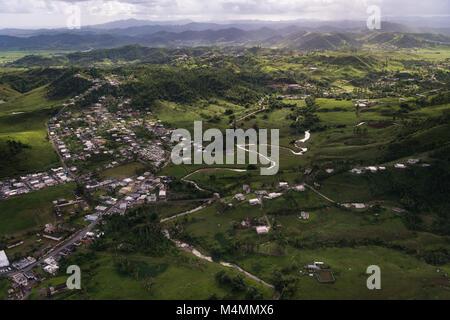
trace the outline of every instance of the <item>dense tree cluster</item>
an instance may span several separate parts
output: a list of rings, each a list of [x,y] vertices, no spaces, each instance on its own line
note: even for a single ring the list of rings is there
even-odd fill
[[[60,77],[53,81],[50,86],[48,92],[48,96],[51,98],[64,98],[70,96],[74,96],[80,94],[84,92],[91,86],[92,86],[92,82],[88,80],[81,77],[75,77],[76,71],[72,69],[67,71]]]
[[[115,215],[106,218],[105,231],[106,236],[103,241],[107,242],[109,248],[114,248],[119,251],[124,252],[141,252],[149,255],[158,256],[162,255],[172,248],[172,244],[164,235],[156,214],[152,214],[146,207],[139,207],[130,211],[127,216]]]
[[[56,68],[35,68],[25,71],[21,71],[9,73],[5,73],[0,76],[0,84],[7,84],[13,89],[21,93],[24,93],[42,86],[50,83],[63,74],[64,70]]]

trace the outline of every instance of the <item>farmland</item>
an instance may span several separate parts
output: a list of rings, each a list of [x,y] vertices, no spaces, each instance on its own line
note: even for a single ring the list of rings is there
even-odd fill
[[[51,274],[36,263],[32,270],[47,277],[28,292],[27,299],[272,299],[449,299],[450,252],[448,247],[450,219],[448,212],[450,131],[449,72],[448,48],[439,48],[439,54],[424,53],[434,48],[413,50],[349,50],[301,51],[261,48],[202,48],[197,52],[162,49],[156,55],[164,54],[164,62],[151,62],[146,48],[134,46],[123,49],[105,49],[60,56],[64,64],[72,60],[73,66],[38,67],[31,63],[40,57],[29,57],[7,65],[0,73],[0,148],[5,155],[0,171],[5,198],[0,200],[0,235],[2,247],[21,239],[25,244],[5,250],[13,262],[35,254],[38,259],[57,257],[60,268]],[[261,175],[262,163],[248,164],[249,151],[245,151],[247,163],[175,164],[169,158],[175,144],[171,131],[184,128],[194,135],[194,120],[203,122],[203,130],[218,129],[222,135],[226,129],[279,129],[278,172],[274,175]],[[32,184],[22,176],[60,167],[73,182],[20,195],[23,183]],[[51,296],[44,290],[64,282],[66,265],[78,264],[83,271],[83,285],[80,291],[63,291]],[[382,290],[367,290],[367,268],[375,264],[382,269]],[[51,227],[63,233],[65,238],[49,241],[35,235]],[[40,252],[42,247],[60,244],[62,249],[55,255]],[[323,268],[330,282],[321,284],[315,268]],[[276,149],[270,144],[269,153]]]

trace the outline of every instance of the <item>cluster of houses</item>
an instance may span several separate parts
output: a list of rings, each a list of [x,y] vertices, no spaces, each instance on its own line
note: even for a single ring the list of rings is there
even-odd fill
[[[165,160],[165,153],[161,142],[139,141],[133,129],[139,125],[159,137],[164,141],[170,142],[170,132],[166,130],[161,122],[144,120],[143,117],[151,115],[151,111],[141,112],[134,111],[128,106],[131,100],[127,99],[118,104],[118,109],[113,116],[105,106],[106,97],[101,97],[99,101],[87,109],[83,110],[81,115],[73,117],[70,111],[64,113],[59,120],[54,117],[49,124],[49,134],[64,159],[74,161],[80,160],[84,161],[95,155],[104,154],[116,160],[112,162],[121,163],[133,160],[136,154],[146,160],[153,161],[157,167]]]
[[[23,299],[27,292],[31,290],[33,284],[38,281],[42,281],[44,279],[30,269],[29,271],[17,273],[10,277],[12,282],[11,287],[8,291],[8,299],[14,299],[19,300]]]
[[[96,213],[85,216],[86,220],[91,221],[97,220],[98,216],[103,214],[110,208],[115,206],[114,210],[110,213],[118,213],[123,214],[129,208],[142,204],[155,202],[159,200],[166,200],[167,194],[167,184],[171,181],[169,177],[165,176],[152,176],[148,171],[142,175],[135,178],[115,179],[109,179],[99,182],[91,177],[85,177],[85,181],[86,189],[93,193],[98,190],[103,190],[110,193],[115,191],[115,196],[105,195],[100,195],[98,199],[100,203],[95,208]],[[119,199],[123,200],[118,204]]]
[[[18,271],[8,276],[11,280],[11,287],[8,292],[9,296],[8,299],[21,299],[38,283],[46,279],[39,275],[32,270],[23,270],[31,265],[36,263],[36,259],[32,257],[24,258],[14,263],[9,268],[9,262],[4,251],[0,251],[0,270],[5,270],[10,273],[13,269]],[[98,238],[104,234],[98,231],[94,232],[87,232],[81,240],[67,246],[62,250],[38,263],[36,266],[40,268],[51,276],[56,275],[60,268],[59,264],[61,259],[69,255],[75,251],[77,247],[96,238]],[[66,288],[65,284],[45,289],[45,294],[48,295],[48,294],[52,295]],[[50,229],[54,227],[50,225],[47,225],[45,230]]]
[[[22,270],[36,262],[36,259],[32,257],[28,257],[20,260],[11,266],[18,271],[9,276],[11,283],[11,287],[8,291],[8,299],[15,300],[22,300],[30,290],[46,278],[36,273],[32,270]],[[55,275],[59,269],[58,261],[64,256],[68,255],[74,250],[74,246],[66,248],[53,257],[46,258],[43,262],[38,265],[44,271],[50,275]],[[10,267],[8,271],[12,271]],[[52,293],[52,288],[49,289]]]
[[[421,77],[411,77],[407,72],[403,74],[407,75],[402,77],[402,74],[392,73],[386,76],[381,77],[373,86],[377,88],[385,88],[387,87],[395,89],[397,91],[401,90],[401,91],[405,92],[413,90],[413,91],[417,91],[424,87],[420,85],[424,83],[429,83],[440,84],[445,85],[445,83],[438,80],[432,70],[429,74],[421,75]],[[417,93],[416,96],[426,98],[426,94]],[[430,93],[432,94],[438,92],[440,89],[433,89]],[[428,66],[429,70],[437,68],[435,66]],[[401,99],[402,102],[407,100]],[[440,65],[443,66],[442,62]]]
[[[271,228],[270,226],[265,225],[266,221],[263,217],[258,217],[256,218],[247,218],[241,221],[241,227],[244,228],[254,228],[258,235],[259,234],[268,234]]]
[[[62,184],[73,181],[73,180],[65,170],[61,167],[57,168],[51,169],[49,171],[45,172],[30,174],[17,178],[0,181],[0,199],[6,199],[15,196],[27,193],[45,188]]]
[[[14,269],[19,270],[23,269],[36,262],[36,259],[33,257],[27,257],[13,263],[12,266]]]
[[[282,196],[284,191],[291,190],[299,192],[305,191],[305,185],[302,184],[298,185],[291,186],[286,182],[279,182],[278,190],[276,190],[280,192],[269,192],[266,190],[256,190],[252,193],[258,197],[254,198],[250,198],[247,202],[251,205],[261,205],[263,199],[271,200]],[[233,199],[239,201],[246,201],[246,195],[251,193],[251,187],[247,184],[243,184],[243,193],[234,194]],[[267,234],[270,230],[270,226],[263,226],[259,225],[254,228],[258,234]],[[251,227],[252,225],[248,219],[241,222],[241,226],[245,228]],[[310,214],[302,211],[301,214],[301,219],[308,220]]]
[[[364,108],[373,106],[378,104],[378,102],[373,100],[363,99],[355,102],[355,107],[360,108]]]
[[[118,80],[116,75],[112,75],[108,77],[106,77],[106,79],[109,85],[113,86],[114,87],[118,87],[120,85],[120,81]]]
[[[101,80],[97,78],[92,80],[85,77],[80,74],[78,74],[74,77],[83,78],[92,82],[93,84],[92,86],[88,88],[85,92],[70,99],[68,104],[66,103],[62,104],[63,107],[74,106],[76,102],[81,100],[86,96],[93,91],[98,90],[102,85],[102,84]]]
[[[370,166],[366,167],[354,168],[348,171],[355,174],[361,174],[367,172],[375,173],[380,171],[384,171],[386,170],[386,166]],[[419,164],[421,160],[419,159],[407,159],[407,164],[401,163],[395,163],[393,167],[397,169],[403,169],[407,168],[408,165],[414,165]],[[431,165],[427,163],[421,163],[420,166],[424,167],[428,167]],[[326,171],[330,174],[331,172]]]
[[[315,276],[317,280],[321,283],[330,283],[335,282],[335,278],[333,273],[330,268],[330,267],[325,265],[324,262],[317,261],[305,266],[303,274],[308,275],[311,277]]]
[[[291,186],[286,182],[279,182],[278,191],[282,192],[269,192],[265,190],[257,190],[253,192],[258,198],[253,198],[249,199],[249,205],[260,205],[263,198],[268,200],[275,199],[283,195],[282,191],[293,190],[299,192],[305,191],[305,187],[303,184]],[[245,194],[251,194],[251,187],[247,184],[243,184],[243,193],[234,194],[233,199],[240,201],[245,201],[246,199]]]

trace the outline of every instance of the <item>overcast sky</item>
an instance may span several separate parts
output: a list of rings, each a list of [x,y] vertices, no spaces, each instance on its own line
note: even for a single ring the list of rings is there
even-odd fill
[[[368,15],[366,11],[369,6],[376,5],[380,7],[383,16],[417,16],[450,15],[450,0],[80,0],[0,0],[0,28],[9,28],[64,27],[68,25],[76,12],[80,12],[80,20],[81,26],[97,24],[118,20],[133,18],[160,21],[189,19],[195,21],[216,21],[249,19],[272,20],[310,19],[331,20],[366,20]]]

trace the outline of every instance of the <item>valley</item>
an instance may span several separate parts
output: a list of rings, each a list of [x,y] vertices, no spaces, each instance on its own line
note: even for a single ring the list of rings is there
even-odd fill
[[[12,51],[0,70],[0,149],[3,155],[0,168],[0,245],[11,265],[0,268],[0,297],[12,299],[245,299],[249,300],[274,299],[304,300],[315,299],[449,299],[450,246],[449,185],[450,48],[442,43],[404,48],[393,45],[404,36],[382,38],[392,46],[320,47],[302,42],[300,46],[279,45],[277,49],[250,44],[230,47],[151,48],[134,44],[117,48],[65,53],[16,56]],[[274,175],[260,175],[260,169],[275,163],[173,164],[170,154],[176,143],[172,136],[173,129],[186,128],[194,137],[194,121],[202,121],[204,131],[211,129],[279,130],[279,171]],[[67,266],[76,264],[83,270],[82,290],[50,290],[65,283]],[[368,290],[366,268],[372,264],[382,268],[382,290]],[[235,143],[236,150],[244,151],[248,161],[251,145]],[[375,43],[381,34],[364,36],[364,43]],[[275,146],[269,139],[262,146],[273,152]],[[328,36],[322,35],[313,42],[333,41]],[[302,41],[286,34],[281,40]],[[256,150],[259,159],[264,158],[261,149]],[[340,41],[354,41],[343,36]],[[222,30],[221,37],[230,35]]]

